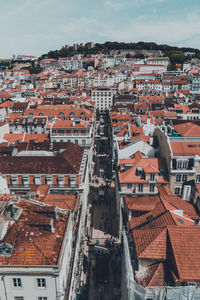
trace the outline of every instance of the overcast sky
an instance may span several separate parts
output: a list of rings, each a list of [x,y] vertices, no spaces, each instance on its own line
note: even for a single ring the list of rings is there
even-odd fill
[[[143,41],[149,41],[173,45],[200,48],[200,0],[9,0],[5,1],[1,0],[0,21],[0,58],[10,58],[14,54],[34,55],[39,56],[51,50],[60,49],[63,45],[91,41],[97,42],[114,41],[134,42]]]

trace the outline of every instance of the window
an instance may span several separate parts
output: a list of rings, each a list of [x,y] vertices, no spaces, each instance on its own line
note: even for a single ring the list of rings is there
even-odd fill
[[[48,300],[48,298],[43,296],[41,296],[37,298],[39,299],[37,300]]]
[[[18,177],[17,176],[13,176],[12,178],[11,176],[11,181],[12,185],[17,185],[18,183]]]
[[[182,168],[182,161],[177,161],[177,168],[180,168],[178,169]]]
[[[78,140],[75,140],[75,144],[78,144]]]
[[[128,183],[127,186],[128,189],[131,189],[132,188],[132,184],[130,183]]]
[[[141,192],[143,192],[143,184],[141,183],[139,183],[138,187],[138,191]]]
[[[82,145],[85,146],[86,145],[86,141],[84,140],[82,140]]]
[[[150,192],[154,192],[155,186],[155,184],[150,184]]]
[[[175,194],[178,195],[180,194],[180,187],[176,187],[175,190]]]
[[[35,178],[35,185],[40,185],[41,183],[41,178],[42,177],[38,176],[36,177]]]
[[[46,178],[46,184],[51,185],[52,185],[52,177],[48,176]]]
[[[197,174],[196,177],[196,182],[200,182],[200,174]]]
[[[154,173],[150,173],[150,181],[154,181],[155,179],[155,174]]]
[[[182,177],[182,181],[184,181],[182,182],[187,181],[187,174],[183,174]]]
[[[76,187],[76,178],[75,177],[71,177],[70,180],[70,186],[72,187]]]
[[[62,187],[64,186],[64,177],[62,176],[58,176],[58,185]]]
[[[15,295],[14,300],[24,300],[24,297],[22,296],[16,296]]]
[[[13,278],[13,286],[16,287],[22,287],[22,283],[21,278]]]
[[[183,169],[187,169],[188,165],[188,162],[187,161],[183,161],[182,167]]]
[[[46,279],[44,278],[37,278],[37,286],[40,287],[46,287]]]
[[[58,129],[58,133],[60,134],[64,134],[65,130],[63,129]]]
[[[176,182],[180,182],[181,180],[181,176],[182,175],[178,174],[176,176]]]
[[[23,177],[23,183],[25,187],[29,186],[29,177]]]

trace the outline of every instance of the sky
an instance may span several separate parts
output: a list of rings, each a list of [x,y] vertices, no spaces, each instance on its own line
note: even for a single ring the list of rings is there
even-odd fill
[[[101,43],[108,41],[135,42],[143,41],[164,44],[189,47],[200,48],[200,0],[89,0],[9,0],[5,1],[1,0],[0,21],[0,58],[10,58],[14,55],[22,54],[39,56],[53,50],[59,49],[65,45],[72,45],[75,43],[85,43],[91,41]]]

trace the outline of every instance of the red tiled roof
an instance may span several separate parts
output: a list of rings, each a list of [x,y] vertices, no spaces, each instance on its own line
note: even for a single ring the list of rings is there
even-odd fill
[[[145,229],[138,229],[133,231],[133,237],[134,239],[137,256],[138,258],[165,259],[166,259],[167,253],[167,228],[163,227],[155,227],[157,228]]]
[[[189,156],[200,155],[200,142],[188,142],[182,141],[184,142],[170,142],[170,147],[171,145],[172,152],[174,156]]]
[[[128,209],[130,210],[143,211],[150,211],[154,208],[156,203],[160,201],[159,196],[144,196],[142,197],[124,197],[124,200]]]
[[[48,134],[25,134],[24,141],[24,142],[28,142],[34,140],[36,142],[44,142],[45,140],[49,140]]]
[[[4,135],[3,139],[7,140],[9,143],[13,143],[17,141],[22,141],[23,139],[24,134],[22,133],[17,133],[7,134],[8,133],[4,134]]]
[[[196,226],[190,227],[169,227],[168,230],[169,238],[173,254],[176,267],[176,271],[175,274],[179,281],[200,281],[200,270],[199,266],[200,258],[200,227]]]
[[[68,142],[70,143],[66,143],[65,150],[60,154],[56,156],[20,156],[4,157],[0,157],[0,171],[5,174],[64,174],[78,174],[80,169],[81,162],[84,149],[78,145]]]
[[[138,167],[139,167],[143,168],[144,172],[149,173],[155,173],[159,174],[159,167],[163,167],[165,166],[165,162],[163,159],[159,158],[142,158],[138,160],[135,159],[134,166],[130,168],[126,171],[122,172],[118,172],[119,176],[119,179],[120,183],[136,183],[141,182],[145,183],[147,180],[136,175],[136,171]],[[158,179],[158,182],[162,180],[162,179],[160,176]]]
[[[53,219],[55,231],[53,232],[45,230],[40,227],[40,223],[45,225],[49,225],[52,218],[32,211],[34,205],[37,209],[37,206],[20,200],[20,203],[14,204],[18,206],[23,207],[23,211],[18,221],[10,226],[5,236],[2,241],[2,243],[7,243],[13,246],[13,250],[11,256],[0,256],[0,260],[1,266],[34,266],[53,265],[57,265],[61,247],[62,247],[63,240],[68,218],[68,216],[58,213],[58,219]]]
[[[53,206],[57,206],[59,208],[67,210],[74,210],[75,208],[76,201],[76,197],[73,193],[73,195],[69,195],[51,194],[47,194],[43,200],[42,202],[46,204],[52,205]]]
[[[200,126],[197,125],[193,123],[189,122],[186,123],[174,125],[174,130],[179,133],[181,134],[181,136],[187,137],[200,136]]]
[[[181,199],[180,197],[173,195],[162,195],[162,199],[165,200],[165,204],[167,202],[175,208],[173,209],[182,210],[183,210],[184,214],[185,214],[190,218],[194,218],[192,219],[199,218],[199,216],[196,211],[193,205],[190,203],[186,201]]]

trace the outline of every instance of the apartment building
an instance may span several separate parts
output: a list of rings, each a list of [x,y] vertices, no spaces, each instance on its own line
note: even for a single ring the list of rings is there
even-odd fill
[[[70,262],[72,255],[74,230],[73,225],[72,211],[64,212],[58,211],[54,206],[34,204],[20,199],[20,197],[5,195],[1,200],[1,218],[0,257],[0,274],[1,278],[0,285],[0,299],[5,300],[11,299],[18,300],[23,300],[27,299],[34,300],[47,300],[64,299],[64,297],[67,286],[69,276],[72,271],[70,267]]]
[[[177,195],[182,195],[182,184],[186,181],[195,180],[195,182],[200,182],[200,147],[199,126],[192,123],[187,122],[174,126],[168,125],[167,128],[163,127],[163,131],[157,128],[155,131],[155,135],[157,136],[160,149],[160,156],[166,159],[169,175],[170,188],[171,192]],[[186,192],[190,195],[190,189]],[[184,195],[184,198],[187,198],[187,195]]]
[[[73,58],[72,59],[68,58],[60,58],[58,62],[58,63],[60,67],[64,67],[66,70],[70,70],[81,69],[83,68],[83,61],[79,59]]]
[[[86,148],[90,148],[92,141],[92,133],[93,127],[86,121],[81,120],[81,121],[64,120],[60,120],[56,119],[56,120],[49,124],[48,129],[49,127],[50,139],[53,142],[71,142]]]
[[[136,197],[124,197],[124,209],[123,216],[128,228],[128,233],[123,229],[122,234],[123,238],[122,259],[122,299],[163,299],[163,295],[165,300],[174,299],[184,299],[185,295],[191,295],[198,299],[200,292],[199,285],[200,279],[198,269],[198,253],[200,228],[196,224],[199,220],[199,216],[192,204],[185,201],[175,195],[171,195],[166,188],[160,188],[160,196]],[[184,259],[187,254],[188,260]]]
[[[109,109],[113,104],[113,92],[112,90],[108,88],[103,88],[103,87],[101,88],[97,88],[92,90],[91,95],[92,101],[96,102],[95,103],[95,108],[101,110],[99,111],[104,111]]]
[[[166,170],[165,161],[164,159],[154,158],[143,158],[141,154],[137,153],[134,159],[125,159],[119,160],[119,169],[118,173],[119,185],[119,191],[120,195],[136,195],[134,196],[143,195],[147,195],[158,194],[158,186],[165,186],[169,184]]]
[[[88,157],[87,156],[87,150],[85,150],[81,147],[72,143],[51,143],[45,142],[43,143],[19,143],[18,148],[12,146],[11,153],[7,156],[0,156],[0,170],[3,178],[6,178],[8,186],[12,192],[17,192],[26,193],[31,190],[31,186],[36,185],[46,184],[50,185],[50,192],[55,193],[61,192],[66,193],[70,191],[82,191],[84,188],[84,182],[87,175],[86,173]],[[54,148],[54,144],[58,144],[55,151]],[[29,147],[29,150],[23,147]]]

